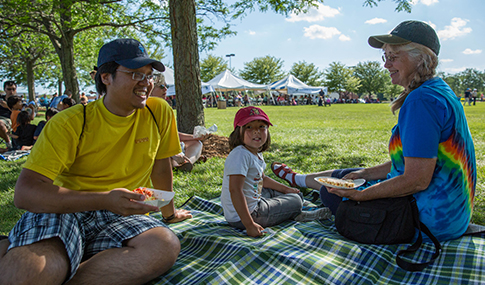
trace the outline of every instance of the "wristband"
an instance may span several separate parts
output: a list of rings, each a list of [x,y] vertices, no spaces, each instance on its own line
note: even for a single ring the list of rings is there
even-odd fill
[[[164,216],[162,220],[165,224],[166,223],[174,219],[175,217],[175,213],[170,216],[166,218]]]

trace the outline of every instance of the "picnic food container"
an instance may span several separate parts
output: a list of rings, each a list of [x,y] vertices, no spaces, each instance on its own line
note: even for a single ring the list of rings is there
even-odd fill
[[[364,184],[365,183],[365,179],[346,180],[340,179],[333,177],[328,177],[323,176],[319,177],[315,177],[314,179],[319,183],[325,186],[333,188],[344,189],[352,189],[360,186]]]
[[[149,188],[143,187],[139,187],[134,190],[135,193],[137,193],[145,195],[145,201],[141,202],[139,203],[141,203],[158,207],[161,207],[165,206],[170,203],[170,202],[173,198],[175,193],[171,191],[167,191]]]

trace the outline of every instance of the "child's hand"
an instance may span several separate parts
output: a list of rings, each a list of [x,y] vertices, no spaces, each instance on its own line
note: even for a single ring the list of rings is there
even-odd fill
[[[296,193],[296,194],[300,193],[300,190],[296,188],[288,188],[286,193]]]
[[[249,236],[254,237],[258,237],[263,235],[262,230],[263,232],[264,228],[258,224],[256,223],[252,223],[254,224],[246,228],[247,234]]]
[[[286,194],[292,193],[296,193],[296,194],[300,193],[300,190],[296,188],[292,188],[287,186],[283,186],[285,187],[279,192]]]

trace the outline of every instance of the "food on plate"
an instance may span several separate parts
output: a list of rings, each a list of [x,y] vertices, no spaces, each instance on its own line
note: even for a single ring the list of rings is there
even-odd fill
[[[142,194],[145,196],[145,201],[147,201],[156,200],[156,199],[153,194],[153,191],[149,190],[145,187],[139,187],[134,190],[135,193]]]
[[[355,187],[355,183],[351,181],[334,178],[330,178],[322,177],[317,179],[319,180],[318,181],[322,183],[325,183],[331,185],[340,187],[353,188]]]

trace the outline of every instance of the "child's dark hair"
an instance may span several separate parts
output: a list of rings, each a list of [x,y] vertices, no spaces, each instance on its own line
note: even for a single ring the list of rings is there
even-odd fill
[[[64,98],[62,101],[63,105],[65,105],[71,107],[76,104],[76,101],[74,99],[70,98]]]
[[[46,120],[47,120],[52,117],[56,114],[59,113],[59,110],[55,108],[50,108],[46,111],[45,116]]]
[[[229,146],[231,151],[235,148],[240,145],[244,145],[244,132],[248,129],[244,126],[237,126],[234,131],[230,134],[229,139]],[[271,143],[271,139],[269,131],[268,130],[267,136],[267,140],[259,150],[260,153],[269,149]]]
[[[19,101],[22,101],[22,98],[20,96],[14,95],[15,96],[10,96],[7,100],[7,105],[11,110],[15,104],[16,105]]]
[[[18,123],[22,126],[26,126],[27,125],[31,122],[31,118],[28,112],[26,111],[21,111],[18,115],[17,119]]]

